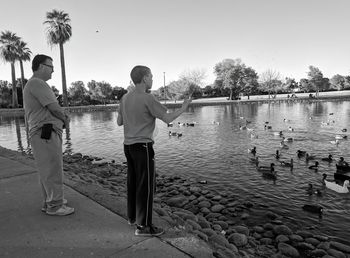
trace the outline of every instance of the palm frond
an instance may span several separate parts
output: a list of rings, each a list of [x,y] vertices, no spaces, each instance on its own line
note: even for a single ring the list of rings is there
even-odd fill
[[[42,24],[47,25],[46,29],[46,33],[49,46],[50,45],[58,44],[62,43],[62,44],[69,40],[72,35],[72,28],[70,24],[70,19],[68,14],[63,11],[60,11],[55,9],[51,12],[47,12],[46,14],[46,18],[47,20]]]

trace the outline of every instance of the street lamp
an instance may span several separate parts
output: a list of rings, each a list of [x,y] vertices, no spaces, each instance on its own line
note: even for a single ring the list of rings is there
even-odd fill
[[[164,86],[164,93],[165,105],[166,103],[166,94],[165,81],[165,72],[163,72]]]

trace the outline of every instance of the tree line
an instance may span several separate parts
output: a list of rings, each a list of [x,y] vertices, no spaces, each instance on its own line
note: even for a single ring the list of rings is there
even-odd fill
[[[272,69],[268,69],[259,75],[253,68],[245,64],[239,59],[225,59],[214,66],[215,81],[210,85],[203,84],[207,72],[202,69],[196,69],[184,71],[177,80],[169,83],[152,92],[161,100],[178,100],[190,95],[194,98],[228,96],[228,99],[238,99],[242,94],[247,96],[259,94],[275,95],[279,93],[289,93],[298,91],[309,92],[350,89],[350,76],[336,74],[330,79],[325,77],[319,68],[310,65],[307,74],[307,78],[303,78],[298,82],[293,78],[283,78],[279,72]],[[84,105],[113,103],[134,87],[131,83],[126,89],[117,86],[113,87],[106,81],[97,82],[93,80],[87,83],[86,88],[82,81],[73,82],[67,91],[64,52],[63,45],[72,37],[72,30],[69,15],[63,11],[55,10],[46,13],[46,19],[43,23],[46,27],[46,36],[49,45],[58,45],[60,50],[62,86],[62,95],[59,94],[57,88],[53,87],[55,93],[63,106],[74,105]],[[0,107],[12,107],[16,108],[23,105],[22,100],[23,91],[26,81],[24,77],[23,62],[30,60],[32,53],[25,42],[15,33],[8,31],[2,31],[0,35],[0,58],[11,65],[11,76],[12,82],[0,81]],[[21,78],[16,80],[15,62],[19,62],[21,73]]]

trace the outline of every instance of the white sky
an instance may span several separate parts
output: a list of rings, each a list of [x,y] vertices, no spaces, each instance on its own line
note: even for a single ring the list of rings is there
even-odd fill
[[[241,58],[244,63],[260,73],[268,69],[279,71],[282,75],[297,78],[305,78],[309,65],[316,66],[329,78],[336,74],[350,75],[350,35],[349,31],[350,19],[350,1],[346,0],[127,0],[46,0],[16,1],[0,0],[1,11],[0,20],[0,31],[10,30],[18,35],[26,42],[34,55],[40,53],[52,56],[54,60],[55,72],[48,84],[55,85],[61,92],[61,76],[58,46],[51,48],[47,44],[43,22],[47,11],[51,11],[55,8],[67,12],[71,19],[73,34],[69,42],[64,45],[65,53],[67,82],[68,88],[73,81],[81,80],[86,84],[89,80],[107,81],[113,86],[128,87],[130,79],[129,75],[133,66],[139,64],[147,65],[152,69],[154,82],[153,90],[163,86],[163,71],[166,76],[166,84],[173,80],[177,80],[183,71],[189,69],[206,69],[208,75],[205,83],[210,84],[214,81],[213,66],[226,58]],[[10,65],[0,61],[0,80],[11,80]],[[25,67],[25,77],[29,78],[32,73],[30,68],[31,62],[26,62]],[[21,77],[18,63],[16,69],[16,78]]]

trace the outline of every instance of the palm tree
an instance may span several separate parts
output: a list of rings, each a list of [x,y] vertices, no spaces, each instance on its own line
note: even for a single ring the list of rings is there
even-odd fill
[[[11,64],[12,86],[12,106],[15,108],[19,107],[18,106],[18,102],[16,85],[15,66],[15,60],[16,62],[18,56],[17,51],[17,45],[21,38],[16,35],[16,33],[13,33],[9,31],[2,31],[0,37],[0,56],[5,62],[9,62]]]
[[[43,24],[47,25],[46,31],[47,35],[48,44],[52,46],[58,44],[60,48],[60,56],[61,66],[62,78],[63,100],[63,105],[68,107],[67,94],[66,77],[65,70],[64,53],[63,44],[69,40],[72,35],[72,28],[70,24],[70,19],[68,14],[63,11],[59,11],[55,9],[50,12],[46,12],[46,20]]]
[[[21,83],[22,93],[23,95],[24,81],[24,76],[23,61],[29,61],[32,53],[30,49],[27,47],[27,43],[21,40],[20,39],[17,43],[17,57],[20,63],[21,75]]]

